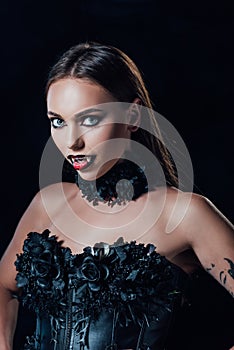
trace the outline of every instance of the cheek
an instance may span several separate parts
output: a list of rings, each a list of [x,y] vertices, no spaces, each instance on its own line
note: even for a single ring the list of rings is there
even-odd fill
[[[111,138],[130,138],[130,134],[129,132],[126,124],[122,124],[118,123],[117,124],[113,124],[115,125],[111,127],[109,131],[111,136]]]
[[[101,142],[107,140],[115,139],[120,138],[130,138],[130,133],[129,133],[126,125],[120,124],[116,124],[112,123],[114,124],[108,124],[96,129],[96,131],[94,131],[93,135],[95,135],[95,140]]]
[[[92,139],[90,141],[92,142],[93,150],[101,156],[107,159],[112,159],[121,157],[125,150],[129,148],[130,136],[127,131],[127,128],[122,125],[118,124],[113,127],[113,125],[106,125],[101,128],[97,129],[92,135]]]
[[[51,136],[55,144],[62,153],[63,153],[63,152],[65,148],[65,139],[63,134],[60,130],[60,132],[54,131],[52,128],[51,135]]]

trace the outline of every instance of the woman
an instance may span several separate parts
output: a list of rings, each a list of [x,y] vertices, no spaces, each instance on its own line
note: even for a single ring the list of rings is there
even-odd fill
[[[233,296],[234,290],[234,238],[232,225],[214,206],[208,199],[196,194],[180,191],[178,187],[178,170],[173,154],[164,144],[151,109],[149,97],[137,67],[125,54],[116,48],[95,43],[84,43],[67,50],[51,70],[46,89],[48,116],[51,123],[51,133],[53,140],[66,159],[65,165],[76,178],[75,182],[60,182],[43,188],[34,198],[20,221],[15,234],[2,259],[0,267],[1,285],[1,334],[0,339],[1,349],[8,350],[12,348],[18,302],[15,295],[37,313],[36,333],[27,342],[26,349],[164,349],[176,311],[181,307],[189,274],[202,266]]]

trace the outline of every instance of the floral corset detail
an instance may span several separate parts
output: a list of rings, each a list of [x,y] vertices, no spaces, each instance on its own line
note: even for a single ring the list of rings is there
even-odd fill
[[[55,236],[49,236],[49,229],[42,233],[30,232],[23,245],[23,253],[18,255],[15,263],[17,271],[17,285],[21,290],[19,300],[37,313],[37,328],[34,336],[29,338],[25,349],[58,350],[83,349],[99,350],[110,349],[163,349],[166,335],[174,306],[182,299],[181,276],[186,280],[184,272],[155,251],[155,245],[136,244],[135,242],[110,245],[106,244],[97,244],[93,247],[85,247],[82,254],[72,254],[70,248],[64,248]]]

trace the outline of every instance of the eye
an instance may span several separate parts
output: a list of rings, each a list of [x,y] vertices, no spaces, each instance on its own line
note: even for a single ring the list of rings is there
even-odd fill
[[[55,118],[57,117],[53,118],[50,118],[50,121],[53,128],[60,128],[64,126],[65,122],[63,119],[59,118]]]
[[[88,116],[83,118],[82,123],[81,125],[88,126],[94,126],[98,124],[100,120],[101,119],[97,116],[93,115],[94,116]]]

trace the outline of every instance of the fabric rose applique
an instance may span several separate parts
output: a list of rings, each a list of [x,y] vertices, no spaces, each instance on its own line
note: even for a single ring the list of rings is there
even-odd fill
[[[55,235],[50,236],[50,231],[46,229],[43,233],[30,232],[23,245],[23,253],[17,255],[17,259],[15,263],[18,272],[16,277],[17,285],[20,289],[19,299],[30,308],[39,313],[45,312],[62,322],[67,303],[67,297],[72,290],[75,294],[76,306],[86,316],[90,318],[96,318],[102,309],[115,309],[120,313],[129,314],[132,319],[136,316],[131,311],[131,305],[147,302],[148,298],[157,295],[157,300],[161,300],[164,305],[170,305],[170,301],[178,291],[172,288],[171,280],[173,275],[172,270],[172,264],[166,259],[155,251],[154,245],[150,244],[146,245],[142,244],[117,242],[115,245],[97,244],[93,247],[86,247],[81,254],[72,254],[70,248],[64,248]]]

